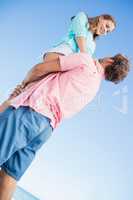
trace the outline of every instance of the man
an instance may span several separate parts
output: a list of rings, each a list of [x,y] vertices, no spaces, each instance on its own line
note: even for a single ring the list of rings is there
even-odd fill
[[[50,136],[52,132],[59,124],[63,119],[68,118],[79,112],[90,102],[94,99],[100,87],[101,81],[104,79],[116,84],[123,80],[127,75],[130,68],[128,59],[119,53],[113,57],[109,57],[97,60],[92,59],[87,53],[75,53],[68,56],[62,56],[52,61],[43,63],[41,67],[36,66],[29,72],[26,78],[19,87],[16,88],[7,101],[2,104],[0,108],[3,111],[0,115],[0,167],[2,168],[1,172],[0,187],[0,200],[10,200],[17,183],[28,168],[34,158],[37,151],[47,140]]]

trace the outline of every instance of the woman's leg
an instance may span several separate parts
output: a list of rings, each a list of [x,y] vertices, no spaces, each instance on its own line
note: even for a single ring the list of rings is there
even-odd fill
[[[10,104],[10,99],[11,99],[17,96],[25,90],[25,87],[29,86],[31,84],[36,81],[38,81],[42,79],[48,75],[49,74],[51,73],[49,73],[45,74],[41,73],[43,75],[37,74],[40,69],[44,69],[46,64],[59,65],[59,55],[64,55],[64,54],[51,52],[49,53],[44,54],[43,58],[43,62],[41,63],[39,63],[32,67],[32,68],[28,73],[26,77],[22,82],[23,83],[19,85],[21,86],[22,84],[25,85],[23,88],[14,89],[12,93],[8,96],[10,97],[0,105],[0,112],[3,112]],[[6,105],[7,103],[8,101],[8,105]]]
[[[51,52],[49,53],[47,53],[43,55],[43,62],[46,62],[54,60],[59,58],[59,55],[63,55],[65,54]]]
[[[60,62],[59,64],[59,57],[60,55],[64,56],[62,55],[66,56],[64,54],[51,52],[49,53],[47,53],[43,55],[43,63],[40,63],[34,66],[33,68],[37,68],[40,72],[42,70],[40,69],[45,69],[46,66],[50,65],[54,66],[52,65],[57,66],[59,66]],[[38,78],[38,80],[40,80],[42,79],[49,74],[51,73],[48,73],[43,75],[39,77]],[[36,80],[34,81],[37,81],[37,78]]]
[[[44,58],[42,63],[37,63],[39,64],[34,65],[28,73],[26,77],[25,78],[22,83],[23,83],[27,86],[30,83],[41,80],[43,78],[49,74],[52,73],[47,70],[46,72],[46,66],[48,70],[50,65],[51,67],[51,65],[56,67],[57,65],[58,67],[60,63],[59,62],[59,55],[63,55],[62,54],[52,53],[47,53]]]

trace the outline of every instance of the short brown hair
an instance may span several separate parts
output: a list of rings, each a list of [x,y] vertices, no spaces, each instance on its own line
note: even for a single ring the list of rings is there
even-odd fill
[[[118,54],[113,57],[111,58],[114,60],[113,64],[112,64],[105,68],[105,80],[111,81],[116,84],[117,84],[124,79],[127,75],[130,69],[130,66],[129,61],[126,57],[121,54]]]

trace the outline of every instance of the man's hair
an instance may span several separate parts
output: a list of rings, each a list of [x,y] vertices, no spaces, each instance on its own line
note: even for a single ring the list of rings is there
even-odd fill
[[[127,75],[130,69],[129,61],[126,57],[121,54],[118,54],[113,57],[110,57],[115,61],[112,64],[105,68],[105,80],[113,82],[115,84],[117,84],[123,80]]]

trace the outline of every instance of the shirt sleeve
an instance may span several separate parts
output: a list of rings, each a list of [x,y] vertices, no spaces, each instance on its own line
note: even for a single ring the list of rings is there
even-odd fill
[[[88,53],[83,53],[79,52],[81,53],[74,53],[67,56],[65,56],[59,55],[60,66],[61,70],[60,68],[61,71],[66,71],[71,70],[78,67],[81,67],[89,65],[89,64],[92,59]]]
[[[81,36],[86,37],[87,33],[87,28],[88,30],[87,26],[88,20],[87,16],[84,12],[80,12],[73,18],[72,23],[72,31],[74,32],[75,36],[76,37],[77,37]]]

